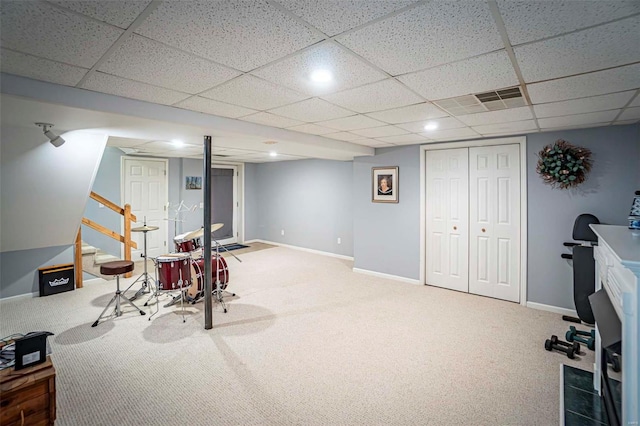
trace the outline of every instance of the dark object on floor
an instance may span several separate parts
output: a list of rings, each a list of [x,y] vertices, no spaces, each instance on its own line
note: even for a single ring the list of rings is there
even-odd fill
[[[563,402],[564,412],[560,414],[564,416],[564,422],[559,422],[568,426],[583,426],[598,425],[598,426],[610,424],[605,408],[603,400],[593,388],[593,373],[565,365],[563,365],[561,370],[562,374],[562,393],[561,397]],[[612,379],[612,385],[615,394],[614,399],[616,405],[621,406],[621,383]]]
[[[147,314],[132,303],[128,298],[124,296],[119,287],[119,281],[120,275],[125,274],[134,270],[134,262],[129,260],[118,260],[105,263],[100,266],[100,273],[103,275],[116,276],[117,286],[116,292],[98,318],[92,325],[92,327],[96,327],[100,320],[115,300],[115,312],[116,316],[121,316],[122,314],[120,303],[122,301],[132,306],[140,312],[140,316]]]
[[[593,314],[588,298],[595,290],[595,263],[593,255],[593,246],[597,244],[597,237],[588,225],[593,224],[599,224],[600,222],[596,216],[589,214],[581,214],[575,219],[572,238],[580,242],[565,242],[563,246],[571,248],[572,254],[562,254],[561,257],[569,260],[573,260],[573,273],[574,301],[579,320],[588,324],[594,324],[595,320]],[[575,318],[563,316],[564,320],[575,322],[580,322]]]
[[[75,289],[75,282],[74,263],[69,263],[67,264],[61,264],[44,267],[38,269],[39,277],[39,294],[41,297],[68,291],[71,291]]]
[[[566,333],[565,337],[568,342],[576,341],[585,344],[589,350],[594,350],[595,346],[595,330],[593,329],[589,331],[577,330],[574,326],[570,326],[570,329]]]
[[[552,335],[550,341],[554,344],[562,345],[563,346],[568,347],[572,347],[574,351],[575,355],[580,353],[580,344],[576,342],[569,343],[559,339],[556,335]]]
[[[47,337],[54,334],[49,332],[44,331],[42,332],[33,332],[29,333],[23,337],[15,340],[15,370],[19,370],[45,362],[47,354]]]
[[[223,245],[222,247],[228,251],[239,249],[247,248],[250,246],[239,244],[235,244],[235,243],[233,244]]]
[[[545,342],[545,349],[548,351],[556,350],[565,353],[569,359],[573,359],[575,355],[575,351],[573,346],[566,346],[559,344],[555,343],[554,344],[552,340],[548,339]],[[556,336],[552,336],[552,338],[554,337],[558,338]]]

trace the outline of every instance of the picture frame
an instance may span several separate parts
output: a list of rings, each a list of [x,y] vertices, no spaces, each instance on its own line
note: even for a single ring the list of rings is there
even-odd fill
[[[201,190],[202,188],[202,177],[200,176],[186,176],[185,179],[185,189],[188,190]]]
[[[390,166],[388,167],[372,167],[372,202],[379,203],[399,203],[399,166]]]

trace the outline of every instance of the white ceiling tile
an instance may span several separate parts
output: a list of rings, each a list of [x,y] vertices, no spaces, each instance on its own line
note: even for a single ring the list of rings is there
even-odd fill
[[[493,124],[479,125],[471,128],[482,135],[488,135],[521,132],[537,131],[538,129],[534,120],[530,119],[531,120],[526,120],[514,122],[509,122]]]
[[[95,72],[84,82],[82,88],[123,97],[141,100],[154,103],[170,105],[187,98],[188,94],[129,80],[115,76],[99,72]]]
[[[415,0],[392,0],[378,1],[346,0],[277,0],[282,5],[329,36],[333,36],[398,10],[415,2]]]
[[[428,122],[433,122],[438,124],[438,131],[460,128],[465,127],[465,124],[458,120],[452,117],[445,117],[436,119],[428,120]],[[427,121],[424,120],[415,122],[399,124],[398,127],[400,127],[414,133],[420,133],[425,132],[424,126],[426,125]]]
[[[384,142],[374,139],[357,139],[359,140],[350,141],[350,143],[372,147],[376,148],[393,146],[392,144]]]
[[[565,0],[543,1],[530,1],[498,0],[499,9],[507,30],[510,41],[513,45],[554,36],[631,15],[640,12],[640,4],[636,1],[581,1]]]
[[[445,2],[438,1],[425,4],[358,30],[338,37],[338,41],[393,75],[397,75],[443,64],[497,50],[504,47],[492,17],[488,6],[485,2],[469,1]]]
[[[618,121],[629,120],[635,120],[640,119],[640,107],[635,107],[631,108],[628,108],[624,110],[622,114],[618,117]]]
[[[297,103],[277,108],[269,111],[273,113],[298,120],[308,122],[315,122],[328,120],[353,115],[353,112],[344,109],[317,98],[313,98]]]
[[[41,2],[23,1],[24,2],[14,1],[10,2],[2,2],[2,9],[0,25],[0,31],[3,47],[61,62],[86,68],[91,68],[118,38],[124,31],[109,25],[95,21]]]
[[[301,125],[303,122],[296,120],[272,114],[265,112],[258,112],[258,113],[242,117],[242,120],[251,122],[280,128],[284,128]]]
[[[259,110],[263,110],[270,109],[300,101],[308,98],[308,96],[259,78],[246,74],[201,94],[201,96],[229,103],[237,104],[243,106]]]
[[[361,113],[390,109],[413,104],[423,102],[421,98],[410,91],[393,79],[386,79],[386,80],[370,84],[356,88],[325,96],[322,97],[330,102]]]
[[[613,121],[620,111],[621,110],[612,110],[608,111],[604,111],[582,114],[562,116],[558,117],[542,118],[538,120],[540,127],[545,129],[568,126],[575,126],[599,123],[605,123]]]
[[[640,87],[640,64],[635,64],[622,67],[544,82],[531,84],[527,85],[528,91],[532,101],[535,104],[566,100],[586,97],[634,89]]]
[[[320,40],[319,35],[264,0],[228,1],[177,1],[163,2],[141,25],[136,32],[145,36],[213,60],[219,63],[245,71],[248,71],[310,45]]]
[[[463,127],[465,128],[431,131],[427,133],[423,133],[422,135],[430,139],[442,141],[443,140],[452,140],[466,138],[476,138],[481,136],[478,133],[467,127]]]
[[[457,119],[470,126],[475,126],[487,124],[493,124],[516,121],[521,121],[534,118],[528,106],[516,108],[496,111],[485,112],[473,114],[457,116]]]
[[[137,17],[147,6],[152,1],[148,0],[139,1],[131,0],[88,1],[84,0],[78,1],[74,0],[51,0],[50,2],[74,11],[125,29],[129,27]]]
[[[612,124],[614,125],[625,125],[634,124],[640,122],[638,119],[633,119],[635,120],[627,120],[617,121]]]
[[[228,104],[205,98],[195,96],[174,105],[177,107],[209,114],[233,118],[236,118],[244,116],[257,112],[257,111],[239,106]]]
[[[239,75],[239,72],[213,63],[209,61],[175,49],[158,42],[136,35],[132,35],[119,47],[99,69],[101,71],[127,78],[192,94],[196,94],[213,86],[224,82]]]
[[[343,47],[331,42],[324,42],[284,60],[253,72],[253,74],[265,79],[301,92],[316,96],[332,93],[376,81],[384,79],[386,75],[368,65],[354,55],[347,52]],[[322,84],[311,82],[310,75],[317,70],[326,70],[332,73],[334,78],[332,82]]]
[[[370,113],[366,115],[389,124],[397,124],[443,117],[449,116],[448,114],[427,101],[426,103],[416,104],[408,106]]]
[[[387,126],[371,128],[369,129],[362,129],[351,131],[353,133],[369,138],[377,138],[389,136],[394,136],[406,134],[409,132],[404,129],[391,125],[387,125]]]
[[[353,116],[336,119],[317,123],[317,124],[337,130],[348,131],[352,130],[368,128],[380,126],[384,126],[386,124],[363,115],[353,115]]]
[[[376,138],[379,140],[387,143],[398,144],[412,144],[426,141],[429,139],[421,135],[415,134],[404,134],[406,135],[401,135]]]
[[[0,56],[0,69],[2,72],[69,86],[75,86],[82,78],[89,70],[77,67],[39,58],[33,56],[11,51],[5,49],[1,49]]]
[[[518,80],[508,56],[505,51],[500,51],[418,72],[401,76],[399,80],[428,99],[433,100],[443,99],[486,91],[499,89],[518,85]]]
[[[537,118],[541,118],[577,114],[623,108],[635,93],[635,91],[622,92],[592,97],[535,105],[533,107]]]
[[[144,150],[152,150],[159,151],[157,150],[172,151],[179,150],[180,147],[170,142],[164,141],[151,141],[144,144],[135,147]]]
[[[594,28],[551,39],[522,46],[514,49],[522,73],[526,82],[541,81],[565,76],[578,74],[640,61],[640,16],[637,16]]]
[[[317,135],[323,135],[333,133],[335,132],[335,129],[328,128],[324,127],[314,124],[303,124],[303,125],[292,127],[287,130],[291,130],[306,133]]]
[[[631,103],[629,106],[640,106],[640,91],[639,93],[636,97]]]
[[[108,146],[121,147],[135,147],[146,143],[151,141],[131,138],[118,137],[110,136],[109,135],[107,143]]]
[[[328,134],[324,135],[324,137],[345,141],[350,141],[362,139],[362,135],[356,135],[352,133],[346,132],[339,132],[337,133]]]

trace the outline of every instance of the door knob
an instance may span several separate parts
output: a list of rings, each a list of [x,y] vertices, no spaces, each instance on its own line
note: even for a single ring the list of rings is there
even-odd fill
[[[457,226],[453,226],[453,230],[457,230]]]
[[[486,232],[485,228],[483,228],[481,229],[483,233]]]

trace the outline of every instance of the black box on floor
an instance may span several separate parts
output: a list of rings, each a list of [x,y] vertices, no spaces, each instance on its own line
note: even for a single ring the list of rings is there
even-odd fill
[[[38,269],[39,273],[39,285],[40,297],[63,292],[70,291],[75,289],[75,282],[74,265],[73,263],[48,266]]]

